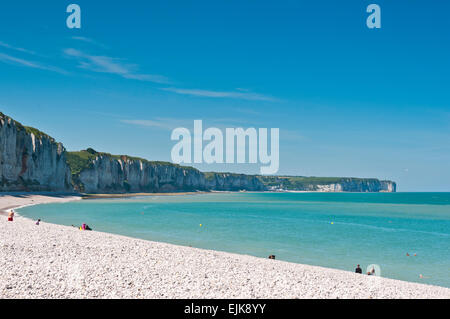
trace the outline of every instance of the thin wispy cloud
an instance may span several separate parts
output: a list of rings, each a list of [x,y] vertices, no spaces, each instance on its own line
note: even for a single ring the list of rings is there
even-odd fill
[[[32,55],[36,55],[36,52],[19,47],[16,47],[1,41],[0,42],[0,46],[8,49],[25,53]]]
[[[171,87],[167,88],[162,88],[162,90],[173,92],[178,94],[195,96],[213,98],[226,98],[239,99],[259,101],[275,101],[278,100],[272,97],[260,94],[248,92],[218,91],[207,90],[199,89],[190,89],[176,88]]]
[[[70,38],[77,40],[94,44],[98,43],[92,39],[86,37],[78,36],[73,36]]]
[[[250,109],[237,108],[233,108],[233,111],[241,113],[248,115],[256,116],[260,116],[261,114],[261,112]]]
[[[132,79],[136,80],[167,84],[168,80],[165,76],[146,74],[138,73],[138,65],[132,64],[124,63],[122,59],[106,56],[100,56],[87,54],[79,50],[69,48],[64,50],[64,53],[68,56],[77,59],[79,63],[78,67],[89,70],[93,72],[115,74],[127,79]]]
[[[216,127],[244,127],[242,128],[249,127],[262,126],[261,122],[254,119],[244,118],[235,117],[233,118],[223,118],[217,117],[219,118],[212,118],[206,119],[207,122]]]
[[[292,141],[308,141],[309,139],[309,138],[299,132],[300,131],[285,129],[280,129],[280,139]]]
[[[156,119],[148,120],[121,120],[122,123],[124,123],[137,126],[162,129],[168,130],[171,130],[178,127],[182,127],[192,125],[193,121],[193,120],[184,119],[164,118],[154,118]]]
[[[122,119],[121,122],[126,124],[143,127],[162,129],[168,130],[172,130],[178,127],[192,127],[195,119],[196,120],[202,119],[204,128],[209,127],[215,127],[223,129],[228,128],[233,128],[240,127],[244,128],[253,127],[257,127],[262,126],[262,123],[250,122],[244,119],[230,118],[161,118],[157,117],[152,119],[132,119],[134,120],[126,119]]]
[[[101,43],[97,42],[97,41],[87,37],[79,36],[73,36],[70,38],[76,40],[91,44],[99,46],[105,48],[106,46]]]
[[[55,72],[62,74],[66,74],[68,73],[64,70],[60,68],[48,65],[47,65],[37,62],[16,57],[6,54],[0,52],[0,61],[6,63],[16,65],[32,68],[50,71]]]

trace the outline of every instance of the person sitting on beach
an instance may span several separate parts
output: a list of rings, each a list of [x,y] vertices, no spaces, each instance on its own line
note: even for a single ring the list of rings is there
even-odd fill
[[[39,218],[36,222],[36,225],[39,225],[41,220]]]
[[[363,274],[362,273],[362,269],[361,269],[359,264],[358,263],[356,270],[355,268],[355,273]]]
[[[267,258],[271,259],[275,259],[275,255],[271,255]]]
[[[14,216],[14,212],[12,209],[8,214],[8,221],[13,221]]]
[[[87,230],[91,231],[92,229],[86,224],[84,222],[80,228],[80,230]]]

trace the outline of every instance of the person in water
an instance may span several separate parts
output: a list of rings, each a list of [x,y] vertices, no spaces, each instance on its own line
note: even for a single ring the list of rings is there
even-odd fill
[[[362,273],[362,269],[361,269],[359,264],[358,263],[356,270],[355,268],[355,273],[363,274]]]

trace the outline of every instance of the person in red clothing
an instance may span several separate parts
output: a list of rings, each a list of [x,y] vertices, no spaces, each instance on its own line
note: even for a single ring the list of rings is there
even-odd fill
[[[8,214],[8,221],[13,221],[14,216],[14,212],[12,209]]]

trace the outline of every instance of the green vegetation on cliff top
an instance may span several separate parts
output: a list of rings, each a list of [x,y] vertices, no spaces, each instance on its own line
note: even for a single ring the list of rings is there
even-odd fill
[[[319,177],[289,176],[257,176],[260,180],[266,187],[277,186],[287,190],[302,189],[306,188],[309,186],[324,185],[340,183],[375,183],[381,181],[374,178],[366,178],[344,177]]]
[[[41,139],[45,137],[49,139],[53,142],[56,140],[47,134],[33,127],[25,126],[11,118],[0,112],[0,119],[4,120],[9,119],[11,119],[15,124],[15,125],[19,131],[24,131],[29,134],[33,134],[37,139]]]
[[[178,167],[184,169],[189,170],[193,170],[198,171],[194,167],[182,166],[168,162],[160,161],[150,161],[142,158],[125,155],[115,155],[103,152],[98,152],[91,148],[82,151],[68,152],[66,153],[67,161],[70,168],[73,176],[76,176],[80,174],[82,170],[89,168],[92,162],[96,157],[101,156],[108,157],[112,159],[126,161],[124,160],[140,161],[152,165],[162,165]]]
[[[247,179],[251,179],[257,176],[255,175],[250,175],[238,173],[220,172],[203,172],[203,174],[207,180],[212,180],[218,175],[225,175],[233,177],[246,177]]]
[[[249,179],[253,178],[257,178],[265,187],[269,187],[273,186],[278,187],[289,190],[304,189],[310,186],[324,185],[342,183],[350,183],[354,182],[359,183],[372,183],[380,181],[374,178],[366,178],[344,177],[321,177],[289,176],[276,176],[250,175],[235,173],[204,172],[203,174],[208,181],[214,179],[217,174],[224,174],[235,177],[240,176],[244,176]]]

